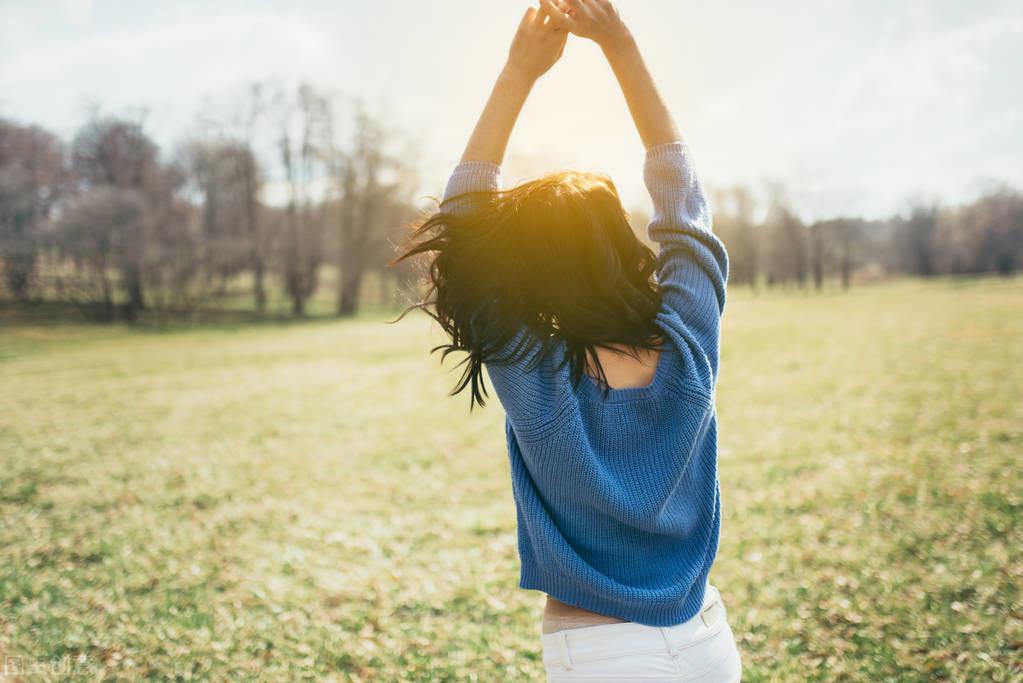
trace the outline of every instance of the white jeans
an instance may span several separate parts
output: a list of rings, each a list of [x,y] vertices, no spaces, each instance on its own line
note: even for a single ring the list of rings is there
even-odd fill
[[[741,677],[741,658],[729,625],[724,604],[716,587],[708,585],[700,612],[687,622],[671,627],[656,627],[627,622],[564,630],[542,635],[543,659],[549,683],[584,681],[588,683],[662,682],[737,683]]]

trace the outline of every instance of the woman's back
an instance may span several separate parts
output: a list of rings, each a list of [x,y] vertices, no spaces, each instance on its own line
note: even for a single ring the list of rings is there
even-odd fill
[[[642,349],[630,349],[620,345],[616,345],[617,350],[612,350],[600,348],[596,351],[609,386],[614,389],[621,389],[642,387],[652,383],[658,363],[660,350]],[[594,381],[599,381],[599,373],[589,364],[586,373]]]
[[[617,344],[615,350],[598,348],[596,352],[608,384],[613,389],[624,389],[648,386],[653,381],[661,351],[635,348],[631,349]],[[548,595],[543,613],[542,630],[545,634],[567,629],[582,628],[595,625],[623,622],[622,619],[601,614],[565,603]],[[586,372],[592,381],[599,381],[599,372],[588,363]]]

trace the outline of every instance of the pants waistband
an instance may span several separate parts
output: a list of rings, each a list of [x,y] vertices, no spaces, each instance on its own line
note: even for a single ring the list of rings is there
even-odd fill
[[[575,629],[568,629],[541,635],[543,651],[543,661],[546,666],[563,666],[583,662],[587,660],[628,654],[667,650],[673,653],[700,642],[705,638],[714,635],[726,625],[725,610],[718,589],[708,583],[700,611],[693,617],[684,623],[669,627],[655,627],[633,622],[605,624]]]

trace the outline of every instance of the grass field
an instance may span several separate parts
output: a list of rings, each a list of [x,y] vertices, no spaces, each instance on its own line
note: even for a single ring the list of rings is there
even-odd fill
[[[499,404],[468,416],[466,397],[446,398],[453,379],[425,351],[440,338],[420,316],[388,327],[380,319],[162,332],[95,326],[21,326],[0,331],[0,653],[28,681],[107,678],[129,680],[542,680],[538,633],[542,596],[518,589],[514,518]],[[1009,681],[1023,678],[1023,461],[1023,280],[909,282],[817,295],[734,293],[728,305],[718,403],[724,521],[719,558],[710,579],[721,589],[743,655],[746,681]]]

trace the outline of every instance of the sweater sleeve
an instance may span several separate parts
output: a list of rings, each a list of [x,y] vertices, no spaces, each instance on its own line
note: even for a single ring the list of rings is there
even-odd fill
[[[647,229],[648,236],[659,245],[657,277],[664,294],[662,307],[676,323],[696,365],[690,376],[709,395],[713,394],[718,370],[721,315],[724,309],[728,262],[727,252],[721,240],[712,233],[712,220],[702,188],[691,162],[689,150],[684,142],[678,141],[653,146],[647,150],[644,166],[644,180],[653,202],[654,213]]]
[[[455,168],[447,183],[441,204],[441,209],[446,212],[454,214],[462,214],[471,209],[474,205],[472,197],[458,197],[464,193],[483,191],[495,191],[501,189],[501,167],[491,162],[483,161],[466,161],[458,164]]]
[[[520,356],[516,361],[507,363],[485,362],[486,372],[513,428],[519,436],[537,435],[563,412],[566,393],[563,373],[556,370],[552,359],[539,357],[539,341],[525,329],[519,330],[499,354]],[[441,203],[441,211],[462,216],[476,206],[479,197],[458,195],[481,191],[496,191],[502,189],[501,167],[491,162],[483,161],[469,161],[458,163],[448,181]]]

